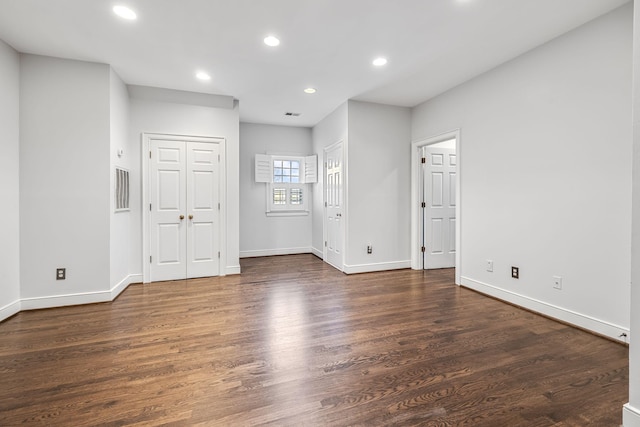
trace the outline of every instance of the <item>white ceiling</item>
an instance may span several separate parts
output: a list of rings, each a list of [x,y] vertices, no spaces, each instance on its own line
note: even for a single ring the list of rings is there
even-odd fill
[[[99,62],[110,64],[126,83],[232,96],[239,100],[241,121],[302,126],[313,126],[348,98],[402,106],[414,106],[557,36],[622,5],[629,0],[0,0],[0,38],[20,52]],[[138,21],[125,21],[112,14],[114,4],[126,4],[138,13]],[[279,37],[282,43],[276,48],[267,47],[261,40],[270,33]],[[386,56],[390,62],[383,69],[372,66],[371,61],[378,56]],[[196,70],[205,70],[213,76],[209,83],[195,79]],[[315,95],[304,94],[303,89],[310,86],[318,89]],[[301,117],[285,117],[284,112],[300,112]]]

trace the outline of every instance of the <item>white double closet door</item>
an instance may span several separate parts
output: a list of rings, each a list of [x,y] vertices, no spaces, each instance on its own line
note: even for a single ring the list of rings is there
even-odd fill
[[[150,281],[156,281],[215,276],[220,274],[220,144],[174,140],[150,140],[150,194],[150,231]]]

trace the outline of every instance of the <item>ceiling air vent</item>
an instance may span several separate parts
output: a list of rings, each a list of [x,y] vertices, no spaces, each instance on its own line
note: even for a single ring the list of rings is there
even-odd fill
[[[285,116],[294,117],[298,117],[302,114],[301,113],[289,112],[285,112],[284,114]]]

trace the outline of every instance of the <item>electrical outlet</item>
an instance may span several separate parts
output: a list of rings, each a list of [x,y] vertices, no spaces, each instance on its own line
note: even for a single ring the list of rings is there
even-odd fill
[[[512,278],[519,279],[519,267],[512,266],[511,269],[511,274]]]
[[[553,276],[553,288],[560,290],[562,289],[562,277],[558,276]]]
[[[367,248],[367,254],[372,254],[372,245],[368,245]]]
[[[65,280],[66,278],[66,268],[57,268],[56,271],[56,280]]]
[[[486,270],[489,272],[493,272],[493,261],[491,260],[487,260],[486,263]]]

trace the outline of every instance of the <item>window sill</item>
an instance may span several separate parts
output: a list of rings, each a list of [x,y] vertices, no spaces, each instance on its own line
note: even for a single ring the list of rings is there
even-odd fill
[[[279,217],[298,216],[308,216],[310,212],[306,211],[286,211],[282,210],[284,211],[270,211],[266,212],[266,216],[269,217]]]

